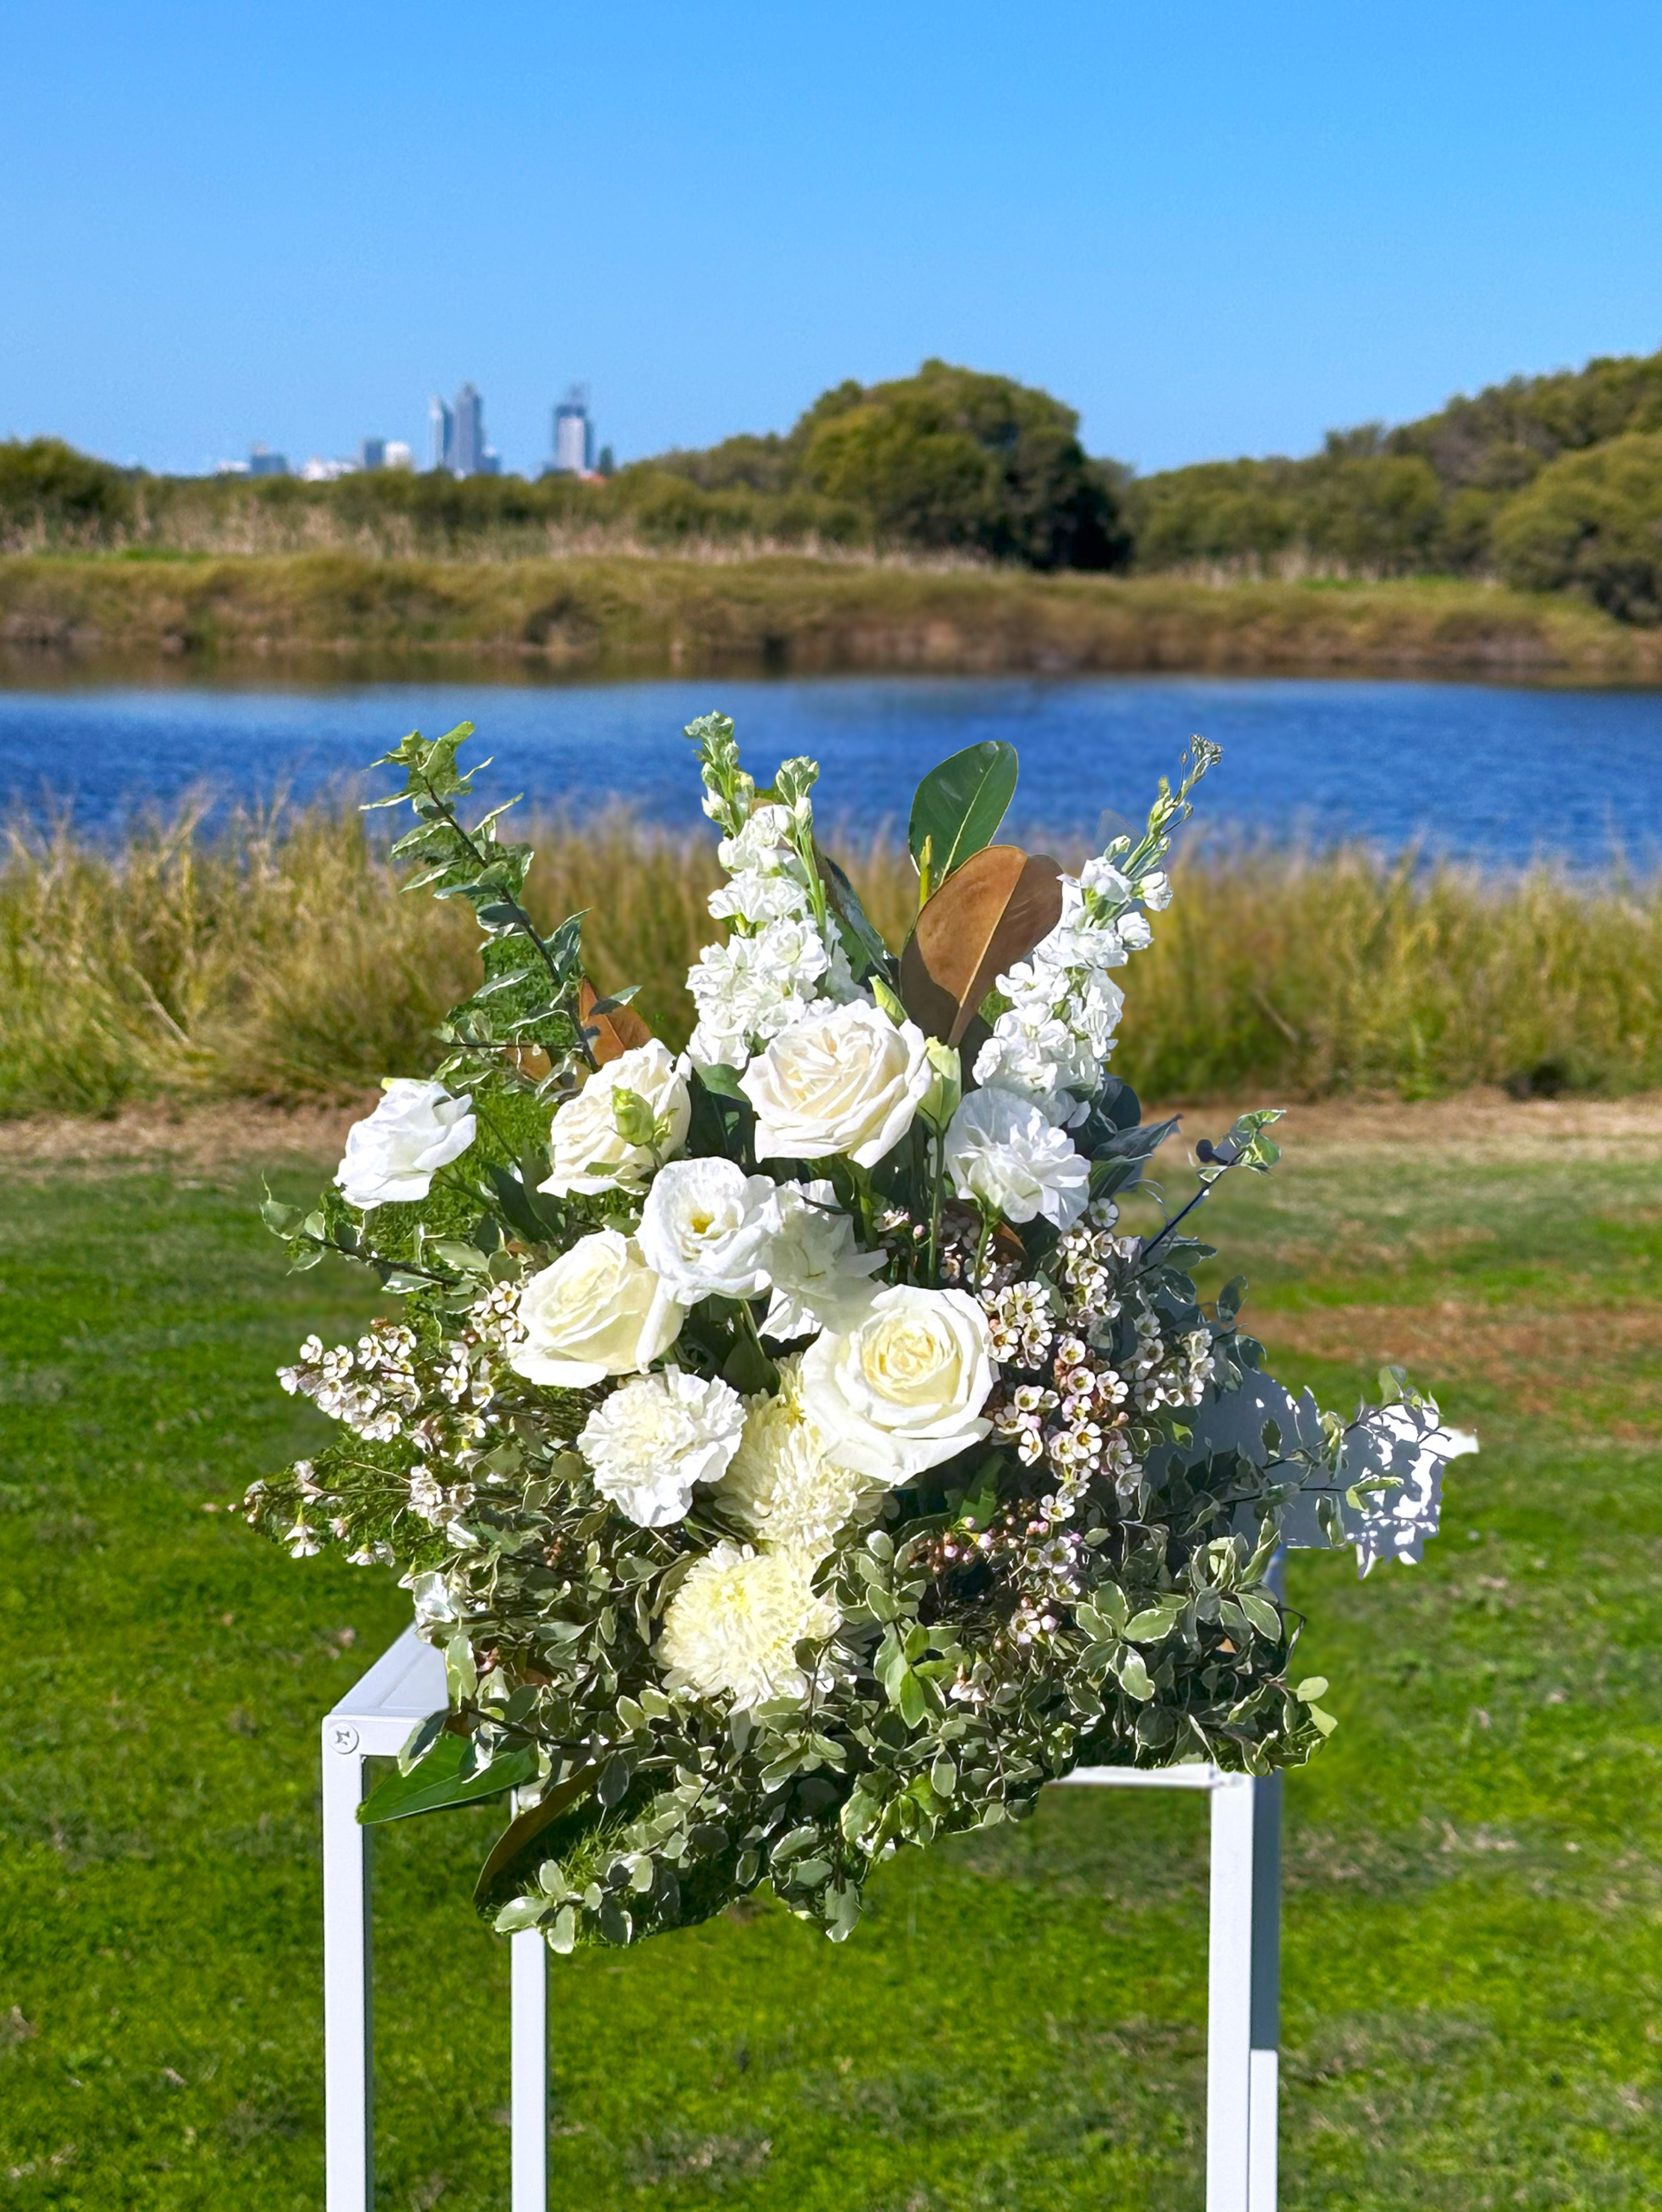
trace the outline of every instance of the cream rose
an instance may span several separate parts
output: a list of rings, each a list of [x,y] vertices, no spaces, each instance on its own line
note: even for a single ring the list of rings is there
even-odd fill
[[[827,1457],[893,1486],[947,1460],[987,1435],[992,1424],[979,1414],[993,1383],[986,1318],[978,1303],[961,1291],[895,1286],[876,1293],[868,1315],[846,1334],[825,1333],[802,1356],[800,1396],[804,1413],[820,1431]]]
[[[664,1043],[654,1039],[595,1069],[579,1092],[562,1104],[555,1116],[549,1135],[550,1174],[537,1188],[555,1195],[598,1193],[617,1186],[640,1190],[663,1161],[677,1154],[685,1144],[691,1114],[688,1085]],[[654,1121],[664,1125],[663,1143],[656,1149],[622,1133],[617,1113],[619,1091],[633,1094],[643,1101]]]
[[[818,1159],[842,1154],[864,1167],[873,1167],[904,1136],[934,1078],[924,1034],[910,1021],[896,1025],[880,1008],[857,1001],[819,1009],[784,1030],[751,1062],[741,1085],[756,1112],[755,1150],[759,1158]]]
[[[635,1373],[666,1351],[677,1335],[682,1315],[633,1241],[613,1229],[587,1235],[524,1285],[517,1311],[526,1338],[510,1355],[509,1364],[531,1382],[572,1389],[585,1388],[610,1376]]]

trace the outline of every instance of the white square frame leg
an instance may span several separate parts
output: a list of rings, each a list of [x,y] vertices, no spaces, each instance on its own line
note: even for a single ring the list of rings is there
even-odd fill
[[[1276,2212],[1277,2179],[1280,1777],[1260,1781],[1198,1764],[1150,1772],[1119,1767],[1076,1770],[1065,1782],[1083,1786],[1202,1790],[1210,1795],[1206,2212]],[[366,1757],[396,1755],[418,1722],[446,1703],[443,1659],[408,1630],[323,1722],[326,2212],[373,2212],[373,1990],[369,1881],[371,1832],[357,1822]],[[547,2212],[547,1952],[534,1929],[512,1937],[512,2212]]]

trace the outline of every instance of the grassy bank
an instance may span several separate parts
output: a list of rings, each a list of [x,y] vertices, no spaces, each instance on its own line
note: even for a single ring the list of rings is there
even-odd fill
[[[1571,599],[1526,596],[1472,582],[1428,580],[1380,583],[1240,582],[1216,586],[1169,577],[1123,578],[786,557],[723,560],[606,557],[441,562],[329,552],[286,557],[210,558],[30,556],[0,558],[0,644],[16,655],[197,656],[221,662],[359,652],[458,655],[578,671],[708,670],[1260,671],[1441,672],[1618,683],[1662,680],[1662,634],[1625,627]]]
[[[1339,1734],[1287,1790],[1282,2202],[1301,2212],[1638,2212],[1662,2195],[1657,1796],[1644,1784],[1662,1750],[1656,1669],[1662,1183],[1653,1133],[1639,1143],[1392,1144],[1387,1152],[1311,1146],[1293,1119],[1287,1162],[1266,1187],[1219,1193],[1216,1225],[1256,1288],[1250,1311],[1288,1380],[1353,1399],[1383,1353],[1407,1356],[1483,1448],[1454,1469],[1444,1536],[1418,1570],[1384,1569],[1362,1587],[1344,1559],[1294,1559],[1290,1595],[1314,1616],[1307,1660],[1331,1678]],[[354,1334],[370,1308],[358,1284],[326,1268],[295,1279],[255,1218],[258,1173],[209,1161],[9,1176],[0,1255],[9,1327],[0,1379],[0,1601],[9,1658],[0,1684],[0,2202],[28,2212],[312,2212],[322,2197],[318,1717],[408,1619],[408,1595],[330,1558],[294,1565],[215,1507],[322,1429],[270,1376],[306,1328]],[[1027,1826],[906,1856],[879,1874],[858,1935],[840,1951],[764,1904],[642,1948],[553,1963],[551,2202],[608,2212],[726,2203],[743,2212],[1178,2212],[1199,2202],[1204,2095],[1205,1866],[1203,1809],[1148,1794],[1057,1791]],[[377,1847],[379,2202],[479,2212],[506,2197],[507,1961],[466,1902],[488,1814],[410,1823]],[[291,1158],[268,1163],[284,1196],[300,1197],[318,1170]]]
[[[1118,1064],[1144,1094],[1174,1098],[1272,1092],[1295,1098],[1380,1090],[1412,1097],[1487,1082],[1531,1090],[1627,1091],[1662,1083],[1662,883],[1578,890],[1545,871],[1504,884],[1446,867],[1417,874],[1347,852],[1319,859],[1201,847],[1180,865],[1177,898],[1125,975],[1128,1007]],[[430,1065],[432,1025],[477,979],[472,921],[454,905],[406,899],[356,817],[312,810],[208,835],[189,817],[107,853],[63,835],[42,848],[16,844],[0,873],[0,1114],[106,1111],[129,1099],[209,1097],[299,1100],[335,1095]],[[659,1033],[679,1043],[691,1023],[682,978],[699,946],[716,933],[703,902],[718,879],[713,840],[670,841],[614,817],[584,827],[536,826],[532,901],[543,924],[585,908],[585,943],[594,973],[607,988],[641,984],[640,1008]],[[879,842],[843,854],[891,944],[902,940],[915,895],[909,863]]]

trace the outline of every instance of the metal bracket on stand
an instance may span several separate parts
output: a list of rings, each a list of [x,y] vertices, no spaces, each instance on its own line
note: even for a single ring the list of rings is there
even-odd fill
[[[1205,1790],[1210,1796],[1206,2212],[1276,2212],[1281,1784],[1196,1765],[1152,1771],[1120,1768],[1075,1770],[1070,1785]],[[418,1722],[447,1702],[443,1657],[408,1629],[323,1721],[323,1838],[325,1906],[325,2162],[327,2212],[373,2212],[372,1974],[369,1893],[370,1832],[357,1821],[367,1756],[396,1756]],[[512,2212],[547,2212],[547,1952],[540,1934],[530,1929],[512,1937]]]

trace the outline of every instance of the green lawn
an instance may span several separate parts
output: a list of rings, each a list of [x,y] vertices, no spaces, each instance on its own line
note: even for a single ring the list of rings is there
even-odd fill
[[[1662,1161],[1325,1153],[1301,1168],[1295,1136],[1278,1177],[1213,1203],[1283,1374],[1350,1398],[1386,1353],[1404,1352],[1484,1447],[1455,1469],[1444,1537],[1420,1571],[1384,1570],[1362,1588],[1342,1559],[1295,1559],[1291,1593],[1316,1615],[1301,1666],[1331,1675],[1339,1735],[1289,1791],[1283,2201],[1290,2208],[1646,2207],[1662,2200]],[[386,1578],[321,1559],[294,1565],[215,1506],[315,1431],[270,1375],[306,1328],[351,1329],[370,1304],[345,1275],[287,1279],[252,1214],[253,1176],[132,1170],[9,1177],[0,1273],[0,1588],[5,1650],[0,1807],[0,2207],[306,2209],[321,2204],[320,1943],[316,1720],[405,1617]],[[1022,2212],[1198,2206],[1204,2057],[1204,1811],[1190,1800],[1058,1791],[1029,1826],[907,1857],[879,1877],[870,1916],[843,1950],[767,1906],[616,1956],[553,1962],[553,2204],[562,2209],[726,2204],[778,2212]],[[379,1842],[380,2201],[456,2212],[506,2203],[506,1951],[471,1917],[467,1886],[490,1815],[416,1821]]]

